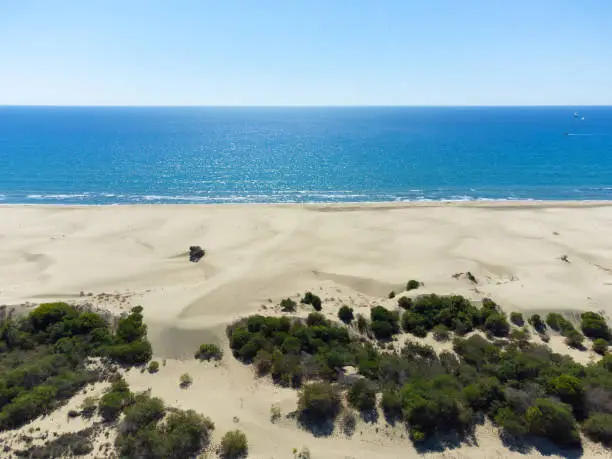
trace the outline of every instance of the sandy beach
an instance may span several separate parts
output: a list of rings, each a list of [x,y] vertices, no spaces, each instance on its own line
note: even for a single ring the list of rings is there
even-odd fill
[[[314,459],[419,457],[401,427],[359,424],[353,437],[316,438],[285,419],[278,423],[270,423],[270,406],[277,403],[284,415],[295,409],[296,391],[272,385],[268,378],[256,379],[252,369],[232,358],[225,333],[226,326],[239,318],[256,312],[274,314],[281,298],[300,296],[309,289],[324,299],[324,313],[334,318],[340,305],[347,304],[364,313],[373,305],[393,306],[387,295],[392,290],[400,290],[409,278],[425,283],[419,293],[461,294],[472,299],[493,298],[508,312],[565,312],[598,311],[612,316],[612,241],[608,235],[612,222],[612,202],[478,202],[458,203],[315,205],[182,205],[73,207],[65,206],[0,206],[0,304],[10,305],[58,300],[87,302],[118,315],[142,304],[156,360],[166,362],[155,375],[131,370],[126,378],[135,391],[149,389],[172,406],[195,409],[211,417],[217,426],[216,434],[238,427],[247,434],[252,458],[292,458],[292,450],[308,446]],[[424,457],[455,458],[512,458],[528,457],[505,448],[490,424],[477,431],[478,443],[443,452],[428,452]],[[219,343],[226,355],[218,365],[198,363],[192,353],[204,342]],[[594,358],[592,351],[574,351],[553,336],[550,347],[585,363]],[[187,254],[190,245],[202,245],[207,255],[198,263],[190,263]],[[177,384],[179,375],[188,371],[195,381],[189,390],[180,390]],[[606,457],[599,447],[586,444],[584,457]],[[478,279],[477,285],[455,274],[469,271]],[[59,422],[50,416],[44,422]]]

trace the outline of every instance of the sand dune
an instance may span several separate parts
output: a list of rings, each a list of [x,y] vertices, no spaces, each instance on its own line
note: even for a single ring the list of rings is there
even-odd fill
[[[136,391],[151,388],[154,394],[177,406],[195,408],[211,417],[217,425],[217,434],[238,426],[249,436],[252,457],[292,457],[291,449],[308,445],[314,458],[345,458],[410,457],[419,455],[399,429],[359,425],[355,437],[316,438],[287,421],[272,425],[269,420],[271,404],[278,403],[285,414],[295,407],[296,393],[254,378],[252,371],[229,356],[224,327],[243,315],[264,310],[271,312],[280,299],[312,290],[324,299],[324,311],[332,316],[341,304],[351,304],[366,311],[370,305],[393,303],[385,295],[413,277],[425,283],[424,291],[462,294],[475,299],[490,295],[508,311],[568,311],[597,310],[612,315],[612,241],[607,235],[612,223],[612,206],[607,203],[477,203],[469,204],[385,205],[111,206],[106,207],[0,206],[0,305],[61,299],[89,302],[118,314],[142,303],[157,360],[168,359],[156,376],[131,370],[127,379]],[[483,458],[526,457],[506,449],[486,425],[479,434],[479,444],[426,456]],[[228,355],[218,367],[193,361],[192,354],[201,342],[218,342]],[[185,251],[193,244],[205,247],[208,255],[199,263],[190,263]],[[178,376],[187,371],[195,378],[189,390],[178,389]],[[480,282],[476,285],[453,273],[472,272]],[[556,351],[571,353],[561,341],[550,340]],[[589,353],[574,351],[576,358],[589,360]],[[566,254],[569,264],[559,258]]]

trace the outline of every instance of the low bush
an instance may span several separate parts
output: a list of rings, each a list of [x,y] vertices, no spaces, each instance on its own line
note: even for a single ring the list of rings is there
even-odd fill
[[[607,354],[609,346],[609,342],[602,338],[598,338],[593,341],[592,350],[597,353],[603,355]]]
[[[369,323],[366,318],[362,314],[358,314],[356,317],[356,326],[360,333],[365,334],[369,331]]]
[[[86,397],[83,401],[81,405],[81,414],[84,418],[89,419],[94,415],[97,410],[98,406],[98,400],[94,397]]]
[[[99,412],[103,420],[108,422],[116,420],[126,407],[133,403],[134,397],[127,384],[123,379],[118,379],[113,383],[109,389],[100,399],[98,407]]]
[[[413,303],[413,302],[412,298],[404,296],[403,296],[399,298],[397,302],[399,307],[406,310],[410,309]]]
[[[280,305],[282,313],[283,312],[295,312],[297,308],[297,303],[293,300],[291,298],[288,298],[281,300]]]
[[[549,327],[567,337],[570,334],[577,331],[571,322],[564,318],[561,314],[555,313],[549,313],[546,318],[546,322]]]
[[[199,348],[195,354],[195,358],[201,360],[221,360],[223,355],[222,350],[215,344],[201,344]]]
[[[541,398],[536,400],[535,404],[527,410],[525,417],[530,434],[548,438],[557,444],[572,447],[579,445],[580,441],[576,422],[568,405],[551,400]]]
[[[401,418],[402,414],[402,403],[401,399],[399,395],[395,390],[391,389],[387,389],[383,391],[381,400],[380,405],[383,412],[385,416],[388,420],[392,422],[396,420]]]
[[[586,336],[592,339],[603,339],[607,341],[612,341],[612,333],[603,316],[593,312],[586,312],[581,315],[581,328],[585,336]]]
[[[306,292],[306,293],[304,297],[301,301],[301,303],[306,304],[312,305],[316,312],[317,311],[321,311],[322,307],[322,302],[319,296],[315,295],[311,292]]]
[[[573,348],[581,348],[584,341],[584,337],[581,333],[574,329],[568,331],[564,334],[565,338],[565,343],[569,346]]]
[[[388,295],[388,298],[391,299],[395,298],[396,294],[395,291],[391,291]]]
[[[494,312],[488,316],[484,324],[484,329],[488,332],[495,336],[500,337],[504,337],[508,335],[510,330],[510,325],[504,315],[498,312]]]
[[[318,423],[330,419],[335,419],[339,412],[340,408],[340,396],[336,388],[326,382],[314,382],[304,386],[300,392],[298,402],[298,409],[302,417],[308,422]]]
[[[402,401],[404,418],[409,425],[411,438],[416,442],[422,441],[427,439],[437,432],[441,432],[453,430],[463,430],[471,421],[471,410],[462,404],[462,399],[458,389],[458,382],[452,377],[445,375],[425,380],[414,380],[404,386],[400,394]]]
[[[343,414],[341,419],[341,423],[342,429],[345,435],[349,436],[349,437],[353,435],[356,427],[357,422],[357,418],[355,414],[352,410],[346,410]]]
[[[319,325],[324,326],[328,325],[328,321],[326,319],[324,315],[318,312],[313,312],[308,315],[306,320],[306,324],[311,327],[317,326]]]
[[[193,379],[192,378],[188,373],[185,373],[180,376],[179,380],[179,384],[181,388],[185,388],[189,387],[193,383]]]
[[[144,395],[136,397],[133,405],[127,410],[124,418],[119,427],[115,445],[120,457],[159,459],[179,459],[198,456],[208,445],[210,437],[210,433],[214,428],[214,424],[208,419],[192,410],[183,411],[175,409],[167,410],[161,400]]]
[[[612,414],[604,413],[595,413],[584,422],[582,427],[584,432],[587,437],[594,441],[602,443],[607,446],[612,446]]]
[[[447,327],[443,325],[440,324],[435,326],[432,330],[434,339],[441,342],[448,341],[450,338],[450,333]]]
[[[421,286],[421,283],[419,281],[415,280],[409,280],[406,285],[406,291],[409,291],[417,289]]]
[[[350,387],[347,396],[347,400],[349,405],[361,412],[369,412],[375,409],[376,405],[376,393],[375,389],[371,383],[364,379],[359,379]]]
[[[277,421],[281,418],[281,410],[279,406],[277,405],[272,405],[270,409],[270,419],[272,423],[276,422]]]
[[[534,328],[538,333],[544,333],[546,329],[546,326],[542,320],[540,315],[538,314],[533,314],[529,319],[528,321]]]
[[[510,321],[517,326],[522,327],[524,324],[524,319],[522,314],[518,312],[512,312],[510,315]]]
[[[354,317],[353,309],[345,305],[344,305],[339,309],[338,314],[338,318],[343,322],[347,324],[349,324],[353,321]]]
[[[395,334],[399,332],[399,323],[397,314],[381,306],[377,306],[371,309],[371,322],[370,327],[375,337],[380,340],[388,340]]]
[[[220,447],[220,456],[225,459],[236,459],[247,456],[248,450],[248,444],[246,435],[241,430],[236,430],[232,431],[228,431],[221,440]]]
[[[153,361],[149,363],[148,368],[148,372],[151,374],[157,373],[159,370],[159,364],[157,361]]]

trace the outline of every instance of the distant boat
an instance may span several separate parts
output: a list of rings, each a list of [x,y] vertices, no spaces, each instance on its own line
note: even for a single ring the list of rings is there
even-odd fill
[[[585,120],[585,117],[582,117],[581,120]]]
[[[575,111],[573,116],[576,118],[580,117],[578,116],[580,115],[576,112]]]

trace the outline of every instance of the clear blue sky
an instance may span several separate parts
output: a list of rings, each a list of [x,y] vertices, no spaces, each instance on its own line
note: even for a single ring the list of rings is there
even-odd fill
[[[0,104],[89,105],[472,105],[591,104],[612,105],[612,0],[209,0],[0,0]]]

